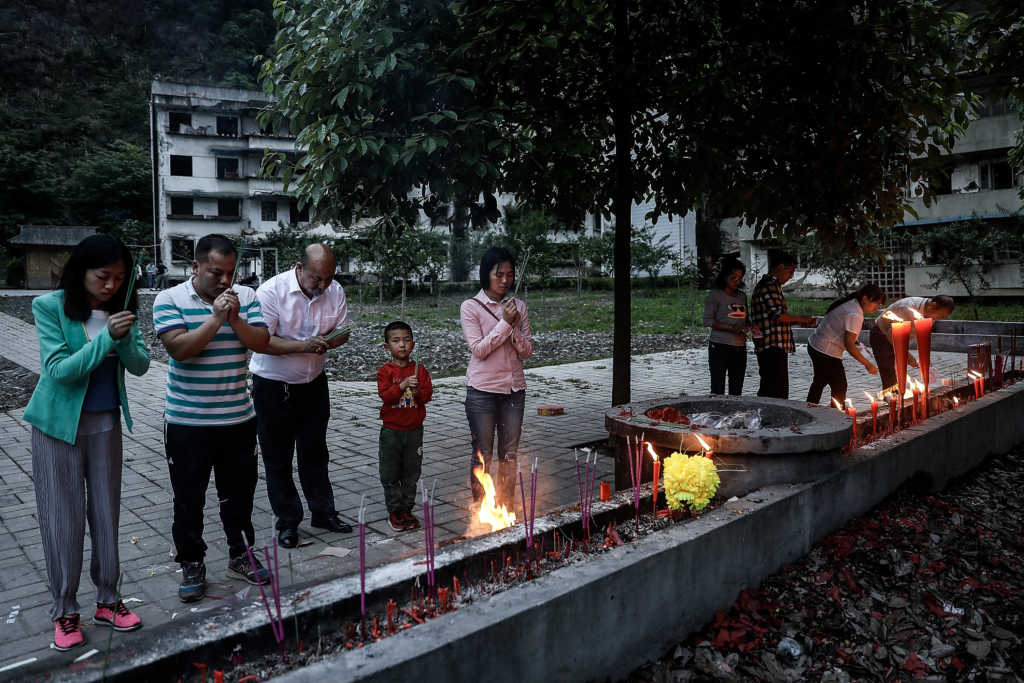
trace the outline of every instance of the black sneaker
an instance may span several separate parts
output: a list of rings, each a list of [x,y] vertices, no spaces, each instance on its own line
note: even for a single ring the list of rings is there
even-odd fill
[[[187,603],[201,600],[205,595],[207,585],[205,564],[201,561],[197,562],[182,562],[182,580],[179,589],[179,596],[180,600]]]
[[[270,572],[262,566],[258,558],[254,556],[251,564],[248,554],[235,557],[230,559],[228,564],[227,573],[230,578],[234,578],[246,581],[253,585],[268,584],[271,582]]]

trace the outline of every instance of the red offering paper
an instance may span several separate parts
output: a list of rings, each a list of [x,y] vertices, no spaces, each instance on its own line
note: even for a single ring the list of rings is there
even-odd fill
[[[921,318],[913,321],[915,331],[917,338],[919,357],[919,364],[924,383],[923,396],[923,401],[921,413],[922,419],[927,418],[928,414],[928,392],[930,361],[930,345],[933,323],[933,319],[929,318]]]

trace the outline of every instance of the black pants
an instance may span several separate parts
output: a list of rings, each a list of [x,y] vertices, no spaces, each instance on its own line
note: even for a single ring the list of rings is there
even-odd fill
[[[326,374],[322,373],[308,384],[290,384],[253,375],[253,399],[258,421],[258,434],[266,475],[268,496],[276,518],[275,526],[278,530],[297,527],[304,514],[302,504],[293,480],[292,471],[293,454],[297,454],[297,466],[300,483],[313,521],[326,520],[336,513],[333,490],[328,473],[329,452],[325,440],[330,411],[329,396]]]
[[[176,549],[175,562],[202,561],[207,547],[203,539],[204,518],[203,513],[210,476],[212,469],[220,507],[220,515],[231,557],[245,555],[247,545],[252,545],[255,539],[251,516],[258,474],[255,452],[256,436],[256,419],[241,424],[224,426],[192,426],[167,423],[165,427],[165,449],[174,496],[172,534]]]
[[[728,375],[729,395],[741,395],[742,393],[747,360],[746,347],[716,342],[709,342],[708,357],[711,381],[711,394],[725,394],[726,373]]]
[[[883,389],[891,387],[897,384],[897,377],[895,367],[895,355],[893,345],[885,335],[877,327],[873,327],[869,334],[869,340],[875,359]]]
[[[807,402],[817,404],[821,402],[821,396],[826,385],[830,386],[831,398],[843,405],[846,398],[848,385],[844,366],[841,358],[836,358],[823,353],[808,345],[808,351],[813,365],[813,377],[807,397]]]
[[[788,399],[789,382],[788,377],[788,353],[782,349],[777,347],[767,347],[756,353],[759,368],[760,384],[757,396]]]

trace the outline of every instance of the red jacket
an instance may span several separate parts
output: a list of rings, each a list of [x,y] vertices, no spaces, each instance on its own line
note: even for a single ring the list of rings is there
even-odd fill
[[[402,367],[393,362],[387,362],[377,372],[378,393],[384,404],[379,411],[384,427],[397,430],[412,430],[422,425],[425,418],[425,404],[431,400],[433,390],[429,372],[420,363],[410,363]],[[413,393],[413,388],[402,390],[398,385],[405,379],[413,374],[414,368],[420,385]]]

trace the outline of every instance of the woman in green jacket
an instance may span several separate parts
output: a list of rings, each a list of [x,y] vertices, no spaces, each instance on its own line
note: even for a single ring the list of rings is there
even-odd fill
[[[119,560],[118,537],[122,458],[121,412],[129,431],[132,425],[124,385],[124,370],[140,376],[148,370],[150,358],[136,321],[136,293],[127,283],[133,261],[129,250],[114,236],[98,234],[87,237],[75,247],[65,267],[57,291],[35,298],[32,307],[40,346],[41,376],[23,416],[32,426],[32,465],[39,524],[53,603],[50,616],[55,620],[54,648],[64,651],[83,644],[77,596],[83,556],[85,524],[88,520],[92,547],[90,573],[97,590],[97,605],[92,622],[121,631],[136,630],[142,621],[118,599]]]

